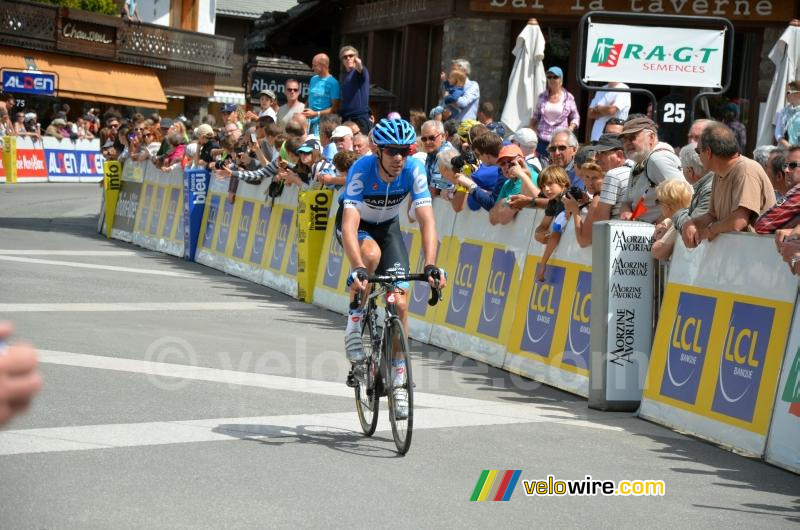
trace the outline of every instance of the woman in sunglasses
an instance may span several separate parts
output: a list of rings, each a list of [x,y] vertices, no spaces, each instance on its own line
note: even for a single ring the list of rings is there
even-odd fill
[[[540,94],[531,119],[530,128],[536,131],[538,138],[537,153],[540,158],[549,160],[547,149],[555,130],[561,128],[569,128],[574,132],[580,124],[580,118],[573,95],[563,87],[563,71],[558,66],[551,66],[546,73],[547,81],[546,90]]]

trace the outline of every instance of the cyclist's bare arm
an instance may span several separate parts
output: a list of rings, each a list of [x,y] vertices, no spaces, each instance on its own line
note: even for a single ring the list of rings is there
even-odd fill
[[[432,205],[425,205],[417,208],[415,213],[420,224],[420,228],[422,239],[422,247],[425,257],[424,265],[435,265],[437,256],[438,239]],[[442,288],[446,286],[446,280],[443,275],[439,280],[439,287]],[[435,287],[433,280],[429,280],[430,286]]]
[[[352,269],[361,268],[366,268],[361,253],[358,237],[358,229],[360,222],[360,215],[357,209],[353,208],[345,208],[343,212],[341,228],[342,234],[342,241],[344,250]],[[367,282],[356,279],[351,286],[351,292],[357,291],[363,291],[367,286]]]

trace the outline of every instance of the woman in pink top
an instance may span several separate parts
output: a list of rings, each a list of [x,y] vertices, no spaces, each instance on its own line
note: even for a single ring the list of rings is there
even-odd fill
[[[563,88],[563,71],[556,65],[547,70],[547,83],[546,90],[539,94],[537,104],[531,118],[530,127],[536,131],[538,136],[537,153],[539,157],[549,159],[547,149],[554,131],[559,128],[567,127],[574,131],[579,127],[580,118],[573,95]]]

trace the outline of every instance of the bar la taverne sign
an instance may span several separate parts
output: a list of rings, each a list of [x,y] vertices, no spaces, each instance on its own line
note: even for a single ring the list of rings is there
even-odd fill
[[[471,11],[506,13],[517,13],[524,16],[539,15],[581,16],[590,11],[610,11],[651,14],[703,16],[717,16],[734,20],[786,22],[795,17],[795,2],[788,0],[470,0]]]

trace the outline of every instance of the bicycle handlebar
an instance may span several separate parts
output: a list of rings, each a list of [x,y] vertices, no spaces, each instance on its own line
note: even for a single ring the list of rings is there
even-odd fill
[[[415,274],[393,275],[375,275],[367,277],[367,282],[371,283],[386,284],[393,284],[403,282],[417,281],[428,283],[428,276],[424,273],[417,273]],[[431,287],[431,296],[427,304],[434,307],[442,297],[440,288],[436,287]],[[359,306],[361,302],[361,292],[356,292],[355,304],[356,302]]]

